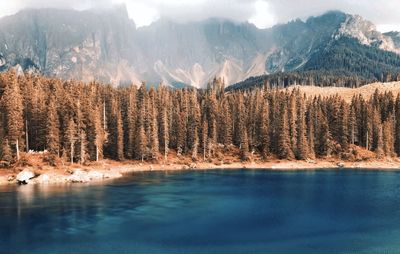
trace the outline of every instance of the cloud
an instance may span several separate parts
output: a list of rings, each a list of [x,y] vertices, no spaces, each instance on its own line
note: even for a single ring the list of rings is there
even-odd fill
[[[305,19],[310,16],[321,14],[329,10],[339,10],[353,14],[358,14],[375,23],[380,28],[384,30],[400,28],[400,19],[396,11],[400,9],[400,0],[387,0],[383,1],[375,0],[272,0],[0,0],[0,16],[9,15],[25,8],[40,8],[44,7],[59,8],[72,8],[80,10],[94,8],[102,8],[122,3],[126,4],[130,17],[135,20],[137,26],[143,26],[147,25],[161,17],[167,17],[181,22],[201,20],[212,17],[218,17],[232,19],[240,22],[249,21],[262,28],[271,26],[277,23],[284,23],[297,18]]]

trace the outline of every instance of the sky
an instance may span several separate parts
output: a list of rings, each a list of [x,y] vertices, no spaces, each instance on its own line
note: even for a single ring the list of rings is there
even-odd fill
[[[71,8],[79,10],[83,10],[93,8],[105,8],[117,4],[126,4],[130,18],[133,19],[138,27],[147,26],[161,17],[167,17],[180,22],[201,20],[212,17],[216,17],[225,18],[241,22],[247,21],[254,24],[260,28],[267,28],[279,23],[285,23],[297,18],[305,19],[310,16],[319,15],[330,10],[340,10],[347,13],[360,15],[376,24],[379,30],[383,32],[395,30],[400,31],[400,15],[397,14],[400,9],[400,0],[0,0],[0,17],[13,14],[24,8]]]

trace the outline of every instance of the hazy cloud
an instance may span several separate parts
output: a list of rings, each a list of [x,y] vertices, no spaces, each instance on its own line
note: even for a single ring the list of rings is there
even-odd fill
[[[189,21],[200,20],[211,17],[218,17],[227,18],[238,21],[249,21],[255,24],[259,27],[268,27],[278,23],[284,23],[296,18],[300,18],[304,19],[313,15],[318,15],[330,10],[341,10],[353,14],[358,14],[372,21],[384,30],[395,29],[400,29],[400,18],[397,13],[400,8],[400,0],[364,0],[0,0],[0,16],[9,15],[25,8],[40,8],[44,7],[61,8],[72,8],[81,10],[92,8],[104,8],[117,4],[125,3],[132,19],[134,19],[138,26],[147,25],[160,17],[164,16],[180,21]]]

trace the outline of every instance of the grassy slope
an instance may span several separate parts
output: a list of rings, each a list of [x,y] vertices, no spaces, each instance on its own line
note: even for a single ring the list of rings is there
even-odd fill
[[[400,82],[391,82],[389,83],[374,83],[357,88],[333,87],[326,87],[304,86],[292,86],[287,89],[291,90],[295,88],[299,88],[301,92],[305,93],[309,97],[319,96],[327,97],[332,96],[338,94],[346,100],[344,101],[351,102],[352,96],[360,94],[367,100],[375,91],[377,88],[381,92],[387,92],[391,91],[395,97],[400,93]]]

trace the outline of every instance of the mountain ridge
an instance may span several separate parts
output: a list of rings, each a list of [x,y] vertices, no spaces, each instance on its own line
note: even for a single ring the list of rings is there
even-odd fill
[[[203,21],[179,23],[163,18],[146,27],[137,28],[134,22],[130,19],[124,5],[108,10],[91,10],[83,11],[48,9],[30,9],[0,19],[0,71],[16,66],[22,70],[34,70],[46,75],[67,79],[74,79],[89,81],[94,79],[117,85],[133,83],[139,84],[143,81],[155,84],[161,82],[173,86],[183,84],[198,87],[205,87],[207,83],[215,77],[222,77],[226,84],[230,85],[255,76],[283,72],[300,71],[318,54],[343,37],[352,37],[362,45],[387,52],[400,53],[400,37],[395,33],[381,34],[373,24],[356,15],[351,15],[338,11],[331,11],[319,16],[311,17],[304,21],[298,19],[285,24],[280,24],[268,29],[259,29],[249,22],[239,23],[220,18],[211,18]]]

